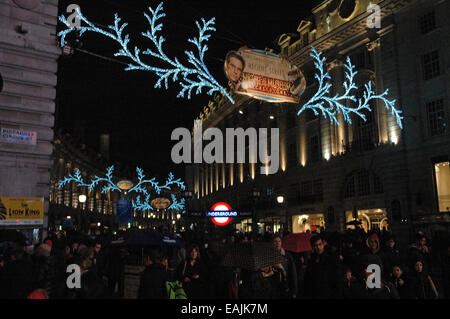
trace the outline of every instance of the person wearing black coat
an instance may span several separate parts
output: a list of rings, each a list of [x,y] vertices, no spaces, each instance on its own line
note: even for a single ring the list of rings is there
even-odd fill
[[[211,241],[206,252],[206,259],[204,254],[202,256],[207,266],[208,276],[207,282],[208,286],[208,294],[209,298],[216,299],[226,299],[228,292],[228,285],[231,279],[230,276],[229,269],[227,269],[221,265],[223,257],[223,246],[219,241],[215,240],[216,241]]]
[[[373,273],[373,269],[371,269],[370,265],[377,264],[379,260],[378,256],[374,254],[367,254],[362,256],[360,266],[360,277],[359,283],[362,285],[363,289],[360,294],[360,299],[373,299],[377,300],[400,299],[399,293],[393,284],[383,279],[383,273]],[[379,280],[376,279],[377,275]],[[381,265],[380,268],[381,271]]]
[[[298,292],[298,286],[297,269],[293,258],[291,254],[282,248],[282,241],[280,236],[274,236],[273,241],[274,246],[280,253],[280,254],[286,257],[286,261],[280,264],[274,266],[279,270],[282,275],[283,293],[283,297],[290,299],[296,299]]]
[[[188,252],[188,256],[187,260],[181,263],[178,270],[178,275],[183,285],[183,287],[189,299],[201,299],[206,297],[205,294],[206,288],[207,272],[204,268],[204,266],[199,256],[199,250],[197,246],[191,246]]]
[[[26,260],[25,253],[22,248],[16,248],[12,253],[11,260],[6,263],[3,272],[0,282],[0,299],[26,299],[29,293],[33,290],[32,281],[32,264]]]
[[[140,284],[138,292],[138,299],[167,299],[168,297],[165,284],[169,280],[169,276],[164,265],[162,263],[162,256],[159,252],[155,251],[151,251],[147,256],[147,265],[145,269],[141,275]]]
[[[336,260],[325,251],[322,238],[316,235],[311,238],[310,240],[313,252],[306,268],[304,284],[304,297],[308,299],[329,299],[339,297],[338,280],[340,277],[339,265],[336,264]]]
[[[409,280],[405,278],[403,270],[403,267],[398,264],[396,264],[392,267],[392,271],[390,275],[390,280],[389,280],[394,286],[397,290],[401,299],[409,299],[410,297],[409,284]]]
[[[345,273],[342,279],[343,282],[339,285],[340,291],[340,298],[345,299],[360,299],[364,294],[364,288],[360,281],[352,275],[352,271],[350,268],[346,268]]]
[[[282,274],[277,268],[273,267],[265,267],[255,272],[251,272],[247,280],[245,280],[240,290],[239,297],[241,299],[279,299],[283,297]]]
[[[424,265],[423,261],[419,260],[414,264],[414,269],[412,273],[409,278],[410,286],[410,297],[413,299],[438,299],[439,295],[435,285],[432,279],[424,269]]]
[[[82,257],[79,259],[80,273],[81,271],[80,286],[81,287],[77,288],[68,289],[67,296],[68,299],[103,299],[110,298],[107,287],[103,279],[98,276],[96,272],[92,267],[92,260],[88,257]]]
[[[48,293],[49,299],[64,298],[66,272],[65,274],[65,263],[58,251],[52,251],[52,248],[46,244],[42,244],[37,247],[33,260],[33,289],[44,289]]]
[[[372,233],[366,240],[366,246],[362,250],[359,257],[359,265],[370,259],[370,264],[377,264],[380,268],[383,275],[388,274],[390,270],[386,270],[384,267],[386,258],[385,255],[381,249],[379,237],[376,233]]]
[[[344,245],[342,253],[343,257],[343,262],[352,272],[353,273],[357,273],[358,269],[359,260],[359,256],[360,252],[354,247],[354,242],[351,238],[347,238],[344,242]]]
[[[386,246],[384,250],[384,265],[383,265],[387,272],[392,271],[392,270],[395,265],[399,265],[401,262],[401,257],[399,249],[396,247],[396,243],[394,238],[393,237],[389,237],[386,242]]]
[[[418,233],[415,238],[415,243],[409,246],[408,253],[408,261],[409,265],[414,265],[418,260],[422,261],[425,271],[429,272],[431,269],[431,260],[429,250],[427,246],[427,239],[425,235]]]

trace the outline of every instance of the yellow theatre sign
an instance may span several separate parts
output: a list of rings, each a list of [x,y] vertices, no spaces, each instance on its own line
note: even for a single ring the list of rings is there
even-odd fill
[[[44,197],[0,197],[0,226],[29,225],[42,225],[44,216]]]

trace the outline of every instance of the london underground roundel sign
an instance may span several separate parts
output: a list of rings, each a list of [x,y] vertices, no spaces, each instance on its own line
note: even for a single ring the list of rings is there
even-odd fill
[[[218,202],[212,206],[210,211],[207,212],[207,216],[210,217],[213,223],[218,226],[224,226],[228,225],[231,221],[233,217],[237,217],[237,212],[232,210],[229,204],[228,204],[224,202]]]

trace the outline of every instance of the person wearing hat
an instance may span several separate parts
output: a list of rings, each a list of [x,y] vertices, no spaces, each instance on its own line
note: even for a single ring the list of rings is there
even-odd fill
[[[371,233],[366,240],[366,245],[365,249],[361,252],[361,256],[359,257],[366,261],[368,258],[372,260],[372,264],[376,264],[379,265],[383,273],[384,264],[385,256],[381,249],[380,243],[380,239],[376,233]],[[363,264],[363,261],[359,262]]]

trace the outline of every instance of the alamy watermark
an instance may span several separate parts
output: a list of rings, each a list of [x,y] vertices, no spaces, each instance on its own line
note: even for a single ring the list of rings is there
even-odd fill
[[[79,11],[81,14],[80,6],[76,4],[71,4],[67,6],[66,13],[72,13],[68,16],[67,21],[70,26],[71,27],[80,28],[81,26],[81,20],[78,14]]]
[[[66,273],[70,273],[71,274],[67,277],[66,284],[69,289],[80,288],[81,288],[81,273],[80,266],[76,264],[71,264],[67,266]]]
[[[377,264],[372,264],[367,267],[366,272],[371,274],[367,277],[366,282],[366,284],[369,289],[377,288],[381,288],[381,269],[379,265]]]
[[[367,27],[372,29],[375,28],[381,29],[381,9],[379,5],[374,4],[370,4],[367,9],[368,14],[369,13],[373,13],[367,18]]]
[[[218,128],[208,128],[203,132],[201,120],[196,120],[194,125],[193,138],[189,129],[183,128],[178,128],[173,131],[171,135],[171,140],[180,141],[172,147],[171,156],[172,160],[175,164],[186,163],[205,163],[209,164],[218,163],[246,163],[246,141],[248,138],[248,163],[258,163],[258,159],[263,166],[259,169],[261,174],[274,174],[278,172],[279,168],[279,128],[270,128],[270,143],[268,143],[268,128],[248,128],[245,130],[242,128],[225,128],[225,142],[222,130]],[[210,141],[204,148],[203,141]],[[192,139],[194,149],[192,158]],[[268,153],[268,148],[270,148],[270,156]]]

